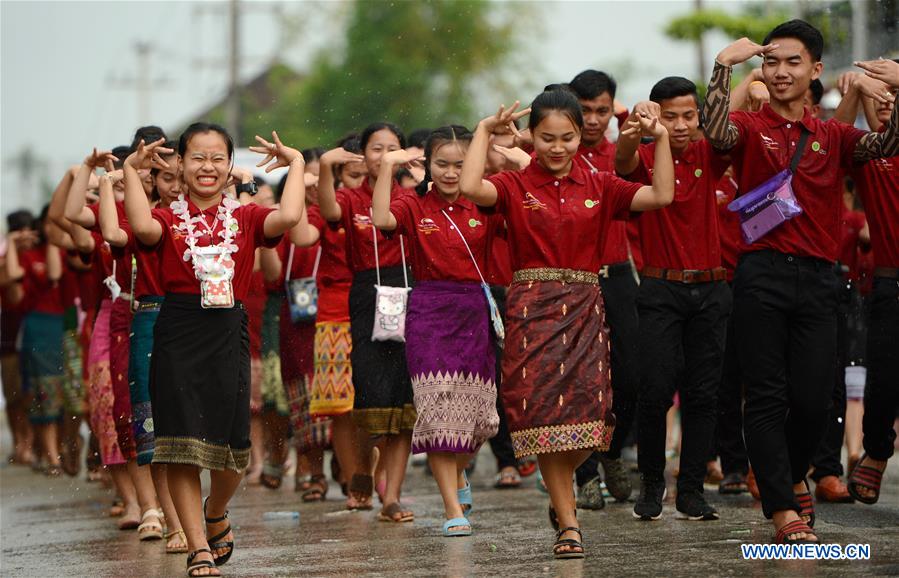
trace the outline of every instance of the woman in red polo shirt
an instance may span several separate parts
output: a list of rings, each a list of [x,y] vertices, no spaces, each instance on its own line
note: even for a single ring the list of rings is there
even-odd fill
[[[9,244],[6,265],[9,279],[21,280],[24,317],[22,323],[21,362],[23,379],[31,400],[29,419],[33,426],[39,454],[36,459],[46,461],[46,473],[53,477],[62,474],[59,451],[59,436],[57,423],[62,410],[63,357],[62,352],[63,328],[63,306],[59,283],[64,271],[60,249],[47,241],[47,210],[46,206],[36,224],[41,237],[35,246],[18,254],[15,239]]]
[[[153,463],[166,463],[169,488],[191,552],[188,557],[188,575],[219,575],[215,566],[227,563],[235,547],[226,507],[242,478],[249,456],[249,402],[250,372],[247,318],[241,301],[247,294],[257,246],[275,247],[282,234],[298,223],[303,206],[303,161],[298,151],[282,144],[275,134],[273,144],[256,137],[263,146],[250,149],[267,155],[261,164],[273,161],[267,170],[288,165],[291,173],[279,209],[267,209],[254,204],[242,205],[222,194],[229,185],[234,143],[224,129],[216,125],[195,122],[181,136],[178,147],[184,193],[169,209],[151,209],[137,170],[168,165],[160,158],[162,140],[138,147],[125,163],[126,211],[134,236],[145,245],[158,248],[160,283],[166,296],[155,324],[150,383],[156,441]],[[211,469],[211,491],[202,508],[207,521],[205,533],[200,516],[200,468]]]
[[[609,344],[597,274],[610,221],[627,213],[661,208],[672,202],[674,190],[673,164],[666,131],[656,119],[641,117],[629,125],[628,131],[642,130],[658,141],[652,187],[626,182],[607,172],[589,173],[572,161],[578,149],[583,121],[580,105],[573,95],[560,89],[541,93],[532,103],[529,124],[537,160],[521,172],[502,172],[482,181],[490,133],[505,127],[528,111],[515,112],[517,104],[481,121],[464,160],[461,183],[461,193],[481,207],[492,207],[505,216],[514,275],[508,298],[502,396],[517,457],[536,454],[551,498],[550,518],[559,535],[553,549],[556,558],[582,558],[584,553],[576,518],[572,478],[575,469],[594,450],[607,450],[614,428],[609,381]]]
[[[319,199],[321,214],[328,221],[345,228],[347,237],[346,247],[348,264],[354,275],[349,298],[352,339],[352,369],[355,394],[353,416],[355,424],[372,436],[384,436],[381,457],[387,479],[380,518],[385,521],[412,522],[415,514],[400,504],[400,495],[411,445],[411,433],[416,419],[411,384],[407,368],[404,343],[396,341],[372,341],[375,313],[375,284],[402,288],[412,283],[408,269],[402,265],[404,258],[401,239],[389,239],[375,229],[371,222],[372,189],[384,154],[404,148],[405,140],[398,128],[388,123],[375,123],[365,129],[359,139],[363,157],[338,148],[324,154],[320,159]],[[359,188],[334,190],[332,165],[362,161],[366,164],[368,175]],[[413,193],[394,184],[393,196]],[[360,453],[364,459],[369,450],[363,447]]]
[[[417,419],[412,438],[412,452],[428,454],[431,469],[442,494],[447,521],[443,525],[443,536],[469,536],[473,531],[465,514],[472,508],[471,489],[464,472],[472,454],[498,431],[499,418],[496,410],[495,361],[483,273],[490,257],[490,241],[501,218],[489,215],[459,193],[459,178],[465,151],[473,135],[462,126],[448,126],[433,130],[425,145],[425,178],[416,189],[417,195],[402,195],[390,201],[390,188],[396,166],[418,159],[418,154],[398,150],[383,156],[372,202],[374,224],[383,231],[399,233],[409,239],[412,267],[418,282],[410,297],[406,327],[407,361],[412,380]]]

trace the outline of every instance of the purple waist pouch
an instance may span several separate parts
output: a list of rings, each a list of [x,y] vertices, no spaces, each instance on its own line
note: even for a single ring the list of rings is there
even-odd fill
[[[728,204],[728,210],[738,213],[741,221],[741,228],[744,239],[747,243],[753,243],[788,220],[800,215],[803,211],[794,195],[791,183],[792,179],[792,172],[786,168],[746,194],[741,196]]]

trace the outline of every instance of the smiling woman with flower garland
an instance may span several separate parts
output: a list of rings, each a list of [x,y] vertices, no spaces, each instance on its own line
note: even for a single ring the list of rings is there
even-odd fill
[[[274,132],[272,144],[256,136],[261,145],[250,150],[266,155],[260,166],[270,162],[267,171],[280,167],[291,167],[279,209],[267,209],[252,203],[244,205],[222,194],[229,185],[234,143],[224,129],[214,124],[194,123],[181,136],[178,147],[184,193],[167,209],[150,209],[138,175],[140,169],[168,166],[159,156],[169,152],[160,141],[140,146],[125,162],[126,212],[135,236],[142,244],[157,248],[160,261],[160,281],[166,296],[155,327],[150,382],[156,441],[153,463],[166,463],[170,491],[189,543],[188,576],[218,576],[217,566],[227,562],[235,548],[226,506],[240,482],[249,457],[249,343],[246,312],[241,302],[248,290],[257,246],[275,247],[283,234],[299,222],[304,203],[303,158],[298,151],[282,144]],[[201,508],[200,468],[211,469],[211,493]],[[206,520],[205,533],[201,521],[201,510]]]

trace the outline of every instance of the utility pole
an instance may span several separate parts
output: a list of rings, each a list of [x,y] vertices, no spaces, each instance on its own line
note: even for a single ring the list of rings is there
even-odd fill
[[[852,57],[853,61],[863,61],[868,59],[867,48],[867,43],[869,39],[867,30],[868,28],[867,21],[868,17],[867,4],[866,0],[852,0],[851,4],[852,26],[851,24],[852,36]]]
[[[171,84],[171,78],[159,77],[151,80],[151,63],[152,45],[145,41],[138,41],[133,46],[136,56],[137,66],[134,75],[119,77],[109,77],[106,83],[114,88],[135,90],[137,98],[137,104],[138,124],[143,125],[151,123],[151,98],[153,90],[160,90]]]
[[[229,0],[229,49],[228,72],[228,90],[225,111],[226,124],[229,132],[237,141],[241,143],[241,117],[239,83],[240,59],[240,9],[238,0]]]

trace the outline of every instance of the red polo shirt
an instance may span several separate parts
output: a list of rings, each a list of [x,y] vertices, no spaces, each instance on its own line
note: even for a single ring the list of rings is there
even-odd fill
[[[152,210],[152,217],[162,225],[162,236],[158,245],[160,279],[163,291],[167,293],[200,294],[200,282],[195,275],[192,262],[183,260],[183,256],[187,248],[186,238],[177,228],[181,221],[181,217],[174,214],[170,208],[157,208]],[[237,208],[233,213],[239,228],[233,239],[238,248],[231,256],[235,263],[235,272],[232,281],[235,300],[243,300],[247,294],[254,263],[255,249],[260,246],[274,248],[281,240],[281,236],[274,238],[266,238],[264,234],[264,220],[273,209],[250,203]],[[220,242],[218,235],[221,225],[217,218],[218,205],[214,205],[202,212],[207,223],[214,223],[215,243]],[[205,229],[198,225],[196,229],[203,232],[196,243],[201,247],[211,245],[213,240]],[[188,210],[191,217],[199,215],[202,211],[188,198]]]
[[[874,265],[878,267],[899,268],[899,203],[899,155],[884,159],[875,159],[854,167],[851,173],[865,208],[870,231]]]
[[[307,207],[309,224],[319,230],[322,249],[322,257],[319,265],[318,280],[322,286],[326,287],[335,284],[352,283],[352,273],[347,262],[347,229],[342,224],[335,227],[329,226],[322,217],[318,205]]]
[[[812,117],[807,108],[802,121],[796,122],[784,119],[767,104],[757,113],[741,111],[731,112],[730,119],[739,130],[739,143],[728,152],[733,161],[740,192],[745,194],[777,173],[789,167],[792,156],[800,139],[800,124],[811,131],[805,150],[792,181],[792,186],[803,213],[781,225],[747,247],[747,251],[770,249],[784,253],[835,261],[837,256],[843,170],[852,168],[854,148],[865,132],[832,119],[825,122]]]
[[[575,157],[579,161],[584,163],[584,168],[591,171],[606,172],[614,172],[616,145],[604,138],[601,142],[591,147],[581,144]],[[628,247],[627,226],[626,222],[617,220],[610,223],[602,258],[603,266],[628,261]]]
[[[737,183],[730,177],[726,175],[718,182],[716,189],[718,208],[718,220],[722,266],[727,269],[728,279],[732,281],[738,257],[743,249],[743,244],[739,215],[727,209],[727,205],[735,198],[737,190]]]
[[[644,266],[681,270],[705,270],[721,267],[721,261],[717,211],[716,186],[730,164],[724,157],[714,154],[708,141],[703,140],[690,143],[683,153],[675,157],[675,197],[670,205],[659,210],[646,212],[637,218],[641,241]],[[649,143],[638,147],[639,166],[626,178],[644,184],[651,184],[656,143]]]
[[[354,272],[375,269],[373,230],[370,213],[372,197],[372,190],[366,179],[360,187],[353,189],[339,189],[336,197],[342,211],[341,225],[346,229],[346,247],[349,269]],[[381,268],[401,265],[400,242],[398,236],[388,239],[380,231],[376,231],[379,250],[379,264]],[[409,189],[404,189],[394,182],[391,197],[392,201],[402,195],[416,194]]]
[[[488,284],[507,287],[512,283],[512,272],[509,247],[505,234],[496,234],[493,239],[490,260],[486,274]],[[504,221],[501,227],[505,228]]]
[[[64,313],[61,290],[58,281],[52,281],[48,278],[47,263],[47,244],[23,251],[19,255],[20,265],[25,273],[22,281],[24,296],[21,310],[53,314],[60,314]]]
[[[847,278],[854,281],[859,281],[860,234],[866,223],[865,213],[848,209],[844,205],[841,212],[840,245],[838,261],[849,269]]]
[[[309,247],[299,247],[292,244],[286,235],[276,249],[278,255],[282,262],[281,273],[279,277],[279,283],[282,288],[285,282],[288,263],[291,263],[290,274],[290,279],[296,279],[312,276],[316,257],[320,244],[316,244]],[[294,258],[289,258],[292,250]],[[321,262],[319,265],[319,271],[321,271]]]
[[[77,300],[79,300],[79,293],[78,272],[73,269],[68,263],[69,252],[63,253],[63,272],[59,283],[61,296],[61,301],[64,309],[75,306]]]
[[[456,227],[460,229],[473,253],[482,274],[486,272],[490,257],[491,240],[499,217],[488,215],[473,203],[461,196],[454,203],[449,203],[433,189],[423,197],[416,194],[399,196],[391,201],[390,210],[397,222],[395,233],[404,235],[409,245],[412,270],[417,281],[445,280],[467,282],[481,282],[480,277]]]
[[[603,263],[601,259],[609,227],[613,218],[624,219],[629,214],[631,201],[641,185],[623,180],[608,172],[590,173],[582,169],[580,163],[574,162],[568,175],[558,179],[535,161],[522,171],[505,171],[487,178],[497,189],[496,211],[505,216],[513,270],[547,267],[597,272]]]

